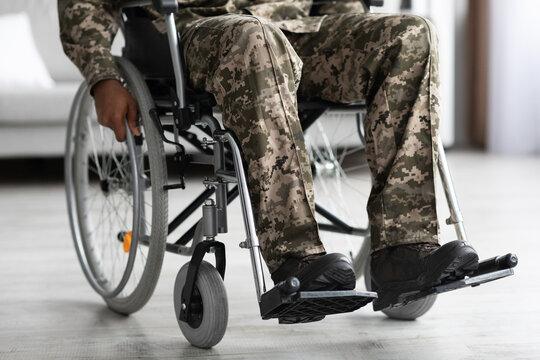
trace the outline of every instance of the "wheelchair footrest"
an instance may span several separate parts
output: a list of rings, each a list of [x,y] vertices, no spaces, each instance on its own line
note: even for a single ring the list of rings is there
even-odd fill
[[[309,317],[334,314],[350,312],[354,311],[372,302],[378,295],[373,292],[358,292],[353,290],[345,291],[301,291],[290,294],[284,294],[275,288],[262,295],[260,304],[261,315],[263,319],[279,318],[284,317]]]
[[[516,259],[508,265],[504,265],[505,268],[500,269],[492,268],[487,268],[482,266],[493,259],[490,259],[480,263],[480,268],[474,273],[469,276],[459,280],[444,282],[439,285],[424,290],[404,293],[400,294],[393,299],[383,296],[378,299],[373,305],[375,311],[383,310],[383,309],[402,306],[430,295],[433,295],[448,292],[470,286],[473,287],[509,276],[514,274],[513,268],[517,263],[517,257],[512,254],[508,254],[507,256],[513,255]]]

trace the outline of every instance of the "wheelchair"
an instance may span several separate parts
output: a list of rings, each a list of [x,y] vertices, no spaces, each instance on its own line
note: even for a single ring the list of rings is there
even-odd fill
[[[193,93],[186,88],[180,52],[180,40],[173,17],[178,5],[176,0],[125,1],[121,26],[126,40],[123,56],[115,58],[124,85],[138,101],[141,136],[135,136],[128,130],[126,143],[116,142],[113,132],[96,124],[93,100],[83,82],[74,99],[69,119],[66,142],[65,173],[67,202],[71,230],[78,258],[88,282],[112,310],[124,314],[130,314],[142,308],[151,297],[159,277],[165,251],[192,257],[179,271],[174,285],[174,308],[179,327],[188,341],[196,347],[208,348],[220,342],[226,330],[228,318],[227,294],[223,281],[226,266],[225,245],[216,239],[217,235],[228,231],[227,205],[236,198],[240,199],[246,239],[239,244],[250,252],[257,298],[262,319],[312,316],[351,312],[373,302],[374,308],[395,319],[415,319],[426,313],[434,304],[437,294],[469,286],[475,286],[511,275],[517,263],[517,256],[509,254],[482,261],[477,271],[464,279],[441,284],[426,290],[402,295],[390,304],[377,304],[377,294],[371,291],[369,268],[370,232],[366,217],[358,216],[356,195],[367,198],[371,177],[365,161],[362,122],[366,111],[364,103],[346,105],[321,102],[299,102],[299,113],[312,165],[317,203],[316,208],[320,230],[361,239],[360,245],[350,255],[358,278],[364,277],[367,291],[299,291],[299,280],[292,277],[267,290],[241,153],[233,134],[225,129],[215,116],[215,101],[211,95]],[[172,191],[183,191],[191,185],[185,178],[195,165],[213,169],[203,181],[204,190],[169,222],[168,213],[168,196]],[[458,206],[447,164],[444,149],[440,145],[438,167],[451,215],[446,224],[454,225],[458,239],[466,241],[463,219]],[[167,34],[158,33],[149,21],[140,15],[140,6],[152,5],[166,18]],[[329,131],[319,119],[323,114],[340,113],[344,118]],[[332,136],[341,125],[346,136],[334,143]],[[180,227],[183,233],[175,242],[167,242]],[[188,221],[202,206],[202,217],[193,222]],[[215,265],[202,259],[208,253],[214,254]]]

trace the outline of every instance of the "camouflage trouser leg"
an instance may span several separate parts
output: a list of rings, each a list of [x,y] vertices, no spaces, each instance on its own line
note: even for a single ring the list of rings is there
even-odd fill
[[[401,15],[386,16],[371,14],[348,14],[331,16],[324,21],[320,32],[311,34],[288,34],[290,41],[304,63],[300,93],[304,97],[347,103],[367,99],[368,113],[364,124],[367,145],[366,152],[374,181],[368,204],[368,208],[372,237],[372,251],[399,244],[438,241],[438,227],[434,189],[434,166],[437,156],[436,142],[438,130],[438,110],[439,106],[437,38],[430,24],[420,17]]]
[[[277,27],[248,15],[228,15],[203,19],[188,28],[183,35],[185,45],[184,54],[189,74],[190,86],[213,93],[222,109],[224,126],[233,131],[240,143],[247,169],[249,187],[262,253],[271,273],[288,257],[301,257],[326,251],[320,241],[314,214],[314,204],[311,171],[296,108],[296,92],[301,72],[301,62],[283,34]]]

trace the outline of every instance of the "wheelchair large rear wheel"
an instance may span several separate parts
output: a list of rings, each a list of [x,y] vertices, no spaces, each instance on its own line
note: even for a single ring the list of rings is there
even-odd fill
[[[149,115],[153,102],[145,83],[134,66],[124,59],[116,58],[123,84],[138,102],[140,116],[139,120],[142,137],[137,139],[128,131],[129,142],[116,142],[114,134],[110,129],[98,125],[92,99],[85,84],[81,85],[73,103],[68,126],[65,163],[65,175],[68,210],[73,239],[81,266],[91,286],[102,296],[109,307],[118,313],[129,314],[143,307],[152,295],[160,274],[165,248],[167,224],[167,193],[162,189],[167,178],[163,143]]]

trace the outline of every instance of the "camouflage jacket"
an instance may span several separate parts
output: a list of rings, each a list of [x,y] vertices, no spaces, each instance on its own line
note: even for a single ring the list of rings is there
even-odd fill
[[[72,60],[82,73],[90,89],[101,80],[112,78],[119,78],[117,70],[110,52],[112,42],[117,32],[120,14],[121,0],[58,0],[58,7],[60,27],[60,36],[65,53]],[[177,25],[180,32],[191,23],[204,17],[228,14],[249,14],[267,19],[285,31],[304,33],[314,32],[318,31],[325,15],[336,13],[353,12],[364,12],[364,7],[360,0],[343,0],[334,4],[323,5],[318,8],[316,16],[309,16],[312,9],[312,0],[179,0],[179,10],[176,16]],[[158,30],[165,32],[164,20],[161,15],[148,6],[146,10],[153,19],[154,24]]]

